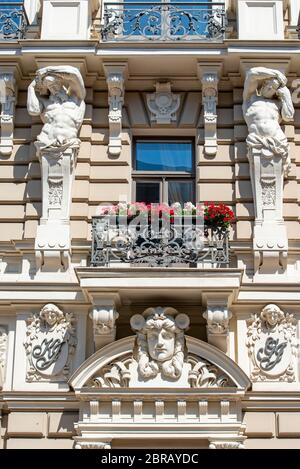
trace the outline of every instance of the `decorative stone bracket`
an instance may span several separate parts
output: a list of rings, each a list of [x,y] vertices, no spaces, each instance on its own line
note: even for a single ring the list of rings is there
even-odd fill
[[[226,353],[228,350],[229,322],[232,316],[232,315],[228,308],[228,296],[224,297],[219,297],[207,295],[204,295],[207,304],[207,308],[203,315],[207,322],[207,336],[208,342],[221,350]]]
[[[113,296],[100,298],[98,297],[93,298],[94,305],[90,313],[90,317],[93,322],[93,332],[95,349],[96,351],[108,344],[115,341],[116,335],[116,325],[115,323],[119,316],[117,309],[119,303],[119,299],[118,295],[111,295]]]
[[[198,64],[198,75],[202,85],[202,99],[204,119],[204,136],[205,140],[204,147],[204,152],[209,156],[215,156],[217,152],[217,111],[216,107],[218,102],[218,85],[221,68],[221,64],[203,65]]]
[[[150,112],[150,116],[151,122],[161,125],[164,124],[170,124],[177,121],[177,112],[180,106],[180,94],[173,94],[171,91],[171,82],[163,83],[157,82],[155,86],[156,86],[156,92],[147,95],[147,105]]]
[[[124,83],[127,70],[127,63],[121,63],[109,64],[105,63],[104,68],[108,89],[108,96],[109,112],[108,116],[109,122],[109,138],[108,153],[112,156],[116,157],[120,155],[122,148],[121,131],[122,133],[122,109],[124,102]]]
[[[0,121],[1,130],[0,149],[0,155],[5,156],[10,156],[12,152],[13,148],[14,119],[15,108],[17,92],[16,82],[14,73],[11,69],[6,71],[1,71],[0,76],[0,104],[1,108]]]

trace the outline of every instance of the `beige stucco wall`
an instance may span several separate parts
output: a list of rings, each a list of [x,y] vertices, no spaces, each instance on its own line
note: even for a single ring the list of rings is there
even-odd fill
[[[78,413],[73,411],[67,412],[43,412],[12,412],[8,415],[4,414],[2,418],[2,440],[0,440],[0,446],[9,449],[23,448],[34,449],[71,449],[75,444],[71,437],[75,435],[74,424],[78,419]],[[247,438],[245,442],[246,449],[260,448],[265,449],[300,448],[300,412],[255,412],[244,412],[243,422],[246,426],[246,432]],[[133,446],[128,439],[114,439],[112,449],[133,448],[190,448],[208,448],[208,440],[200,440],[196,442],[186,441],[182,446],[176,439],[168,440],[151,440],[151,443],[144,440],[136,441]]]
[[[151,128],[148,114],[145,104],[145,93],[129,91],[125,93],[126,98],[123,113],[123,146],[121,156],[113,159],[107,155],[108,133],[107,93],[87,88],[87,108],[84,122],[80,132],[81,144],[73,188],[71,215],[71,232],[73,240],[90,240],[90,223],[98,205],[104,202],[118,202],[120,195],[126,195],[131,201],[131,172],[132,146],[134,134],[173,137],[187,136],[196,137],[196,180],[198,201],[209,201],[224,202],[234,208],[238,220],[231,235],[234,240],[251,240],[254,216],[253,201],[245,141],[247,129],[242,116],[242,88],[234,88],[219,93],[218,116],[218,151],[215,158],[207,157],[203,151],[204,136],[203,125],[203,114],[201,110],[201,92],[182,92],[182,104],[174,134],[174,126],[166,126],[162,129]],[[18,95],[18,104],[16,108],[13,154],[8,158],[0,158],[0,188],[1,192],[0,211],[0,241],[34,239],[41,212],[41,193],[40,170],[33,143],[41,128],[39,118],[32,119],[28,114],[26,108],[26,83],[24,82]],[[290,240],[300,237],[299,211],[300,195],[298,188],[300,180],[300,153],[297,148],[300,143],[300,110],[296,110],[294,125],[284,126],[291,145],[292,170],[284,187],[284,215]]]

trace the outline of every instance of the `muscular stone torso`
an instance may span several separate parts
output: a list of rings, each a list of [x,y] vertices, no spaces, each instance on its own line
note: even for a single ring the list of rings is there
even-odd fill
[[[246,103],[248,104],[244,112],[245,119],[248,126],[249,134],[253,133],[262,137],[270,137],[285,138],[285,136],[281,129],[280,124],[281,116],[280,112],[281,108],[279,101],[271,100],[258,96],[254,96]]]
[[[75,101],[69,99],[68,101],[55,102],[50,95],[50,99],[43,99],[44,110],[41,116],[44,123],[42,131],[38,138],[39,141],[47,145],[62,143],[67,140],[76,138],[79,123],[78,120],[78,107]]]

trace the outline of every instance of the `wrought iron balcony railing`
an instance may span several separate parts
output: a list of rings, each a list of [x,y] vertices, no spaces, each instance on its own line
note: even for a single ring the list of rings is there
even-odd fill
[[[0,1],[0,40],[21,39],[25,37],[26,28],[28,24],[28,20],[26,14],[23,2],[18,2]]]
[[[176,220],[163,227],[160,221],[156,227],[147,222],[141,225],[126,223],[126,219],[121,222],[108,215],[106,216],[92,217],[92,243],[91,266],[95,267],[104,266],[108,267],[122,263],[132,264],[136,266],[166,267],[183,264],[193,267],[201,266],[209,264],[213,267],[225,267],[229,265],[229,244],[228,240],[229,234],[227,228],[209,228],[202,225],[198,226],[194,217],[184,222]]]
[[[219,41],[224,39],[226,23],[225,7],[224,3],[216,3],[212,2],[204,3],[200,1],[180,3],[175,0],[172,0],[168,3],[158,2],[150,3],[142,1],[125,1],[121,3],[104,3],[103,19],[101,33],[103,42],[116,41],[139,41],[143,40],[162,41],[174,41],[185,40],[195,41],[204,40]]]

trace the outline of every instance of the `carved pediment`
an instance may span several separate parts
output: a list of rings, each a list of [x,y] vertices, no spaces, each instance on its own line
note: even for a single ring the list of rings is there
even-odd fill
[[[138,364],[135,354],[135,337],[128,337],[105,346],[88,359],[74,374],[70,380],[70,384],[76,391],[83,392],[105,388],[125,388],[129,389],[148,388],[162,389],[171,388],[184,389],[189,388],[204,389],[231,388],[231,390],[246,390],[250,384],[249,380],[242,370],[227,356],[223,352],[208,344],[197,339],[186,336],[186,351],[181,376],[177,378],[169,378],[158,372],[157,376],[146,379],[138,373]]]

